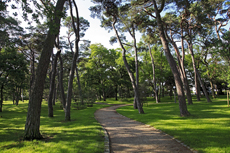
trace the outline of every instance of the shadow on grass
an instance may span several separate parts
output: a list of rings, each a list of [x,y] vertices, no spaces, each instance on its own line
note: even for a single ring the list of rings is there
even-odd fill
[[[5,106],[5,111],[0,114],[3,118],[0,118],[0,152],[31,152],[91,152],[91,150],[94,152],[102,152],[104,149],[104,134],[100,125],[94,117],[94,113],[97,109],[105,107],[104,105],[95,105],[94,107],[81,110],[71,110],[71,117],[72,121],[68,122],[64,121],[65,116],[64,111],[60,109],[59,105],[54,106],[54,117],[49,119],[48,114],[47,103],[43,102],[42,106],[40,131],[44,139],[40,140],[26,141],[22,141],[27,112],[26,111],[29,104],[16,106],[13,105]],[[20,106],[24,109],[22,112]]]
[[[188,109],[192,116],[186,117],[179,117],[179,108],[178,103],[172,103],[162,104],[164,103],[149,105],[148,107],[144,107],[145,114],[140,114],[130,106],[123,107],[116,110],[123,115],[135,120],[139,121],[152,126],[163,131],[168,134],[171,135],[185,143],[187,145],[201,152],[230,152],[230,141],[229,137],[230,133],[230,118],[229,120],[230,112],[230,108],[226,104],[225,98],[221,97],[220,100],[214,98],[212,103],[208,103],[204,101],[198,102],[194,101],[194,105],[187,105]]]

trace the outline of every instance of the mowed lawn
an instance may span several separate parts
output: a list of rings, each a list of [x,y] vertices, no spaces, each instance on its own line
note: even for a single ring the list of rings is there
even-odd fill
[[[105,105],[100,105],[96,104],[92,107],[81,110],[71,109],[71,117],[72,121],[68,122],[64,122],[64,111],[60,107],[60,103],[57,103],[54,107],[54,117],[49,119],[48,114],[47,102],[43,101],[42,104],[41,121],[41,125],[40,130],[45,139],[41,140],[25,141],[22,140],[24,132],[24,128],[26,120],[28,104],[28,101],[22,102],[20,101],[18,106],[12,105],[12,101],[4,101],[3,112],[0,112],[0,152],[9,153],[43,152],[44,153],[48,152],[53,153],[102,153],[104,150],[104,134],[100,124],[96,120],[94,117],[94,113],[96,110],[107,106]]]
[[[213,103],[207,103],[202,97],[202,101],[198,102],[194,99],[194,105],[187,105],[188,109],[191,114],[191,117],[179,117],[179,104],[174,102],[167,97],[161,100],[165,102],[155,104],[154,100],[148,100],[148,106],[144,105],[145,114],[138,114],[138,111],[133,109],[133,106],[128,106],[117,109],[118,113],[119,113],[130,118],[144,123],[152,126],[172,136],[181,141],[185,144],[199,152],[212,153],[230,153],[230,107],[227,106],[226,96],[221,96],[220,98],[212,99]]]

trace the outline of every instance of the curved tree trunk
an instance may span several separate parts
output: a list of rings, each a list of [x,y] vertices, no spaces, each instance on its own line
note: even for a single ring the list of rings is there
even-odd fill
[[[70,110],[72,94],[73,81],[74,77],[74,72],[76,68],[76,61],[78,57],[79,49],[78,47],[80,39],[79,31],[79,27],[80,25],[79,20],[78,9],[74,0],[73,1],[75,7],[77,22],[76,20],[77,24],[77,28],[75,25],[75,24],[72,8],[71,1],[69,0],[70,10],[71,18],[72,20],[72,24],[76,38],[75,41],[75,51],[73,56],[71,68],[69,76],[68,87],[67,97],[65,114],[65,119],[66,121],[70,121],[71,120],[70,117]]]
[[[70,117],[70,110],[72,95],[72,90],[73,84],[74,74],[76,66],[76,62],[78,54],[77,52],[78,52],[78,48],[76,51],[74,54],[72,61],[71,70],[69,75],[68,88],[67,97],[65,109],[65,121],[69,121],[71,120]],[[76,44],[74,45],[78,45],[78,43]],[[77,48],[79,47],[77,46]]]
[[[180,73],[180,76],[184,86],[185,91],[187,96],[188,104],[193,104],[192,99],[191,93],[188,82],[184,66],[184,62],[185,54],[184,47],[183,42],[184,44],[183,37],[183,30],[181,27],[181,46],[182,54],[182,58],[181,58],[178,47],[177,46],[172,37],[172,35],[170,39],[166,32],[166,35],[168,39],[171,43],[172,44],[177,56],[178,64],[178,66],[179,64],[178,69]]]
[[[210,83],[212,95],[213,98],[216,98],[214,90],[213,82],[210,80]]]
[[[135,95],[135,97],[134,97],[136,100],[138,110],[140,114],[144,114],[144,111],[141,105],[140,100],[138,89],[136,86],[135,79],[133,74],[130,69],[125,55],[126,51],[120,39],[119,38],[118,32],[117,32],[116,28],[115,28],[116,19],[114,19],[115,21],[113,22],[113,26],[112,24],[114,30],[119,43],[121,48],[122,48],[122,55],[125,66],[130,78],[133,88]]]
[[[162,21],[161,20],[160,12],[159,11],[155,0],[153,0],[155,10],[157,21],[160,38],[162,43],[165,54],[168,61],[171,69],[174,76],[176,88],[177,90],[179,103],[180,113],[181,116],[187,116],[191,114],[188,112],[186,103],[185,96],[183,90],[183,84],[181,80],[180,75],[178,71],[176,63],[173,57],[170,52],[167,41],[165,35]]]
[[[201,77],[199,73],[199,72],[196,67],[194,55],[193,50],[192,42],[188,42],[187,40],[188,46],[189,44],[189,49],[192,59],[193,67],[195,75],[196,74],[199,81],[201,85],[206,98],[208,102],[212,102],[211,101],[208,94],[206,89],[201,79]]]
[[[65,1],[66,0],[58,0],[55,8],[54,15],[54,19],[52,24],[50,24],[51,26],[47,35],[47,37],[44,42],[44,44],[40,58],[38,66],[36,72],[36,76],[32,89],[30,97],[28,109],[27,118],[25,126],[25,130],[24,139],[30,139],[28,140],[39,139],[43,138],[40,132],[40,121],[41,105],[42,99],[45,80],[49,63],[50,59],[51,53],[53,50],[54,43],[55,41],[56,35],[58,35],[60,27],[60,13],[62,12]],[[55,30],[53,26],[53,25],[55,25]]]

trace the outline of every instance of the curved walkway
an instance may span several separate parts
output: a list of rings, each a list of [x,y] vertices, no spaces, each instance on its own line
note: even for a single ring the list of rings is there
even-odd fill
[[[95,117],[100,123],[107,131],[109,135],[110,141],[110,152],[113,153],[131,152],[134,153],[144,152],[153,153],[192,153],[193,151],[184,146],[171,137],[149,126],[139,122],[132,120],[117,113],[116,109],[126,105],[115,105],[110,107],[109,107],[98,110],[95,113]]]

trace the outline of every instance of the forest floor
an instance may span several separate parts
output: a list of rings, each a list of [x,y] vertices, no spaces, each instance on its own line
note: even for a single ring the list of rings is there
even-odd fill
[[[113,106],[100,109],[95,112],[95,117],[106,130],[109,136],[110,148],[111,153],[120,152],[118,153],[127,152],[133,152],[131,153],[140,152],[145,152],[152,153],[150,152],[163,153],[189,153],[196,152],[179,142],[179,141],[155,128],[137,121],[132,120],[117,113],[116,110],[118,108],[127,105],[113,105]]]

